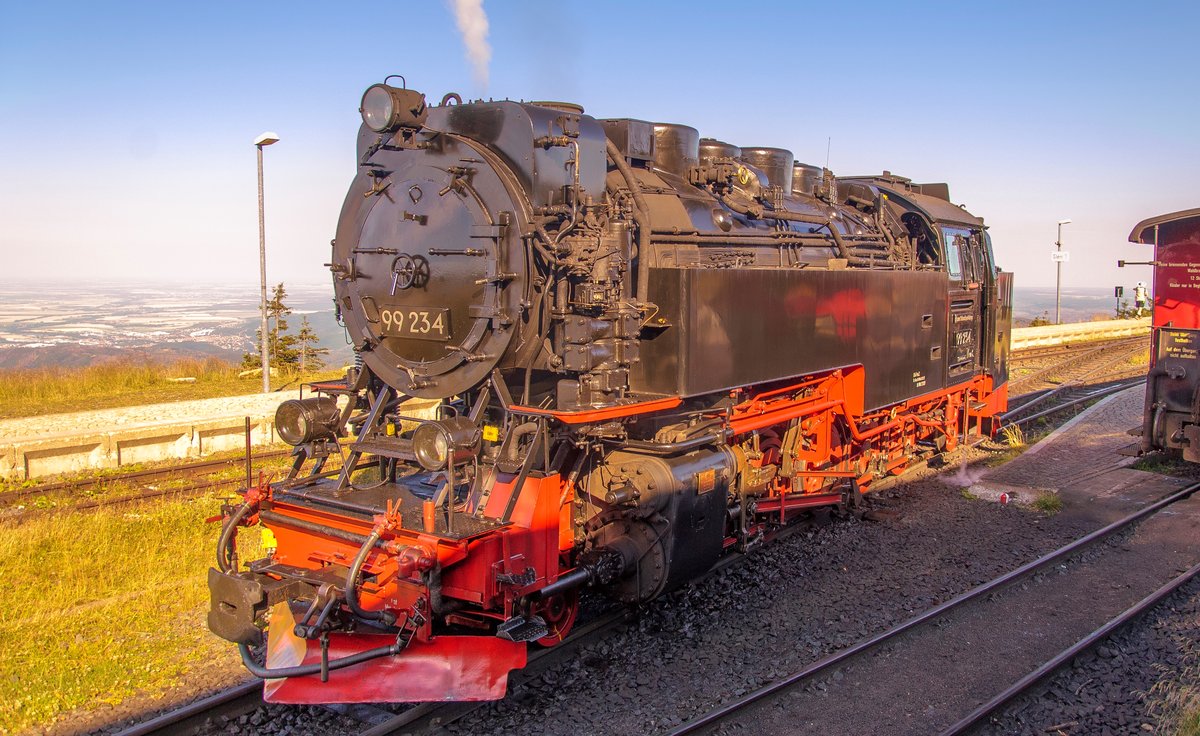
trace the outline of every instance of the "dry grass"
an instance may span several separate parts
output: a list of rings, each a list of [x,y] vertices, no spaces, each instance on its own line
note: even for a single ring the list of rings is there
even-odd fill
[[[48,367],[39,369],[6,371],[0,374],[0,418],[37,415],[163,401],[190,399],[254,392],[259,382],[254,378],[239,379],[236,365],[219,359],[185,360],[167,364],[141,361],[128,358],[103,362],[83,368]],[[194,383],[176,383],[167,379],[193,377]]]
[[[80,368],[51,367],[27,370],[0,371],[0,419],[173,401],[210,398],[254,393],[261,389],[261,379],[256,376],[239,377],[240,367],[230,362],[216,358],[182,360],[166,363],[123,358]],[[317,380],[338,377],[343,373],[340,369],[305,376],[305,380]],[[296,380],[294,376],[286,375],[272,379],[272,386],[276,388]],[[194,382],[177,382],[169,379],[194,378]]]
[[[1183,657],[1177,666],[1156,665],[1161,670],[1162,677],[1149,692],[1149,707],[1160,723],[1158,733],[1176,736],[1200,736],[1200,641],[1194,636],[1195,626],[1176,634],[1175,638]]]
[[[184,674],[202,663],[230,656],[229,646],[209,633],[204,622],[207,605],[206,569],[211,565],[219,525],[205,523],[205,518],[219,513],[219,500],[208,498],[36,518],[13,525],[0,526],[0,578],[6,581],[5,605],[0,610],[0,641],[5,642],[5,655],[0,660],[0,679],[7,695],[0,702],[0,732],[13,732],[50,723],[58,713],[83,706],[119,702],[138,692],[162,690],[180,682]],[[246,549],[244,559],[254,559],[258,551]],[[257,534],[240,535],[252,545]]]
[[[1150,353],[1149,349],[1136,352],[1127,357],[1125,361],[1129,366],[1148,366],[1150,361]]]
[[[1006,444],[1011,448],[1023,448],[1026,444],[1024,433],[1020,425],[1016,424],[1009,424],[1001,427],[1001,434],[1004,439]]]

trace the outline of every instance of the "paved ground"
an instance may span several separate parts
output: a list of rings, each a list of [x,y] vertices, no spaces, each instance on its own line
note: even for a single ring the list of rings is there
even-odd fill
[[[1005,491],[1020,499],[1030,500],[1041,491],[1084,496],[1080,501],[1094,501],[1101,498],[1111,499],[1126,507],[1142,504],[1156,493],[1164,493],[1183,484],[1164,476],[1127,468],[1137,459],[1120,452],[1136,441],[1127,431],[1140,425],[1145,391],[1140,385],[1104,399],[1042,440],[1015,459],[987,473],[970,490],[986,498]]]
[[[288,391],[166,403],[0,420],[0,443],[18,441],[29,438],[41,438],[59,435],[70,435],[158,424],[168,424],[234,416],[255,416],[272,415],[282,401],[298,396],[297,391]]]

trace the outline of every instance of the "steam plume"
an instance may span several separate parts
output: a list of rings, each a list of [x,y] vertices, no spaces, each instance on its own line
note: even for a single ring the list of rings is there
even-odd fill
[[[487,16],[483,8],[483,0],[452,0],[458,29],[461,33],[469,61],[471,62],[476,83],[486,90],[488,82],[491,48],[487,41],[489,26]]]

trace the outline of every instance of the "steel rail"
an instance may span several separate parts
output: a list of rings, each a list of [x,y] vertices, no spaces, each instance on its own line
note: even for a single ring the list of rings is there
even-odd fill
[[[177,734],[182,730],[186,721],[203,717],[210,717],[212,713],[222,710],[249,710],[262,702],[261,694],[262,684],[258,679],[248,681],[219,692],[153,718],[117,732],[114,736],[149,736],[153,734]]]
[[[1164,498],[1053,551],[970,590],[878,634],[814,662],[795,673],[761,687],[735,700],[724,704],[668,732],[669,736],[683,736],[717,724],[733,714],[758,701],[811,679],[822,672],[847,661],[926,623],[939,618],[962,605],[988,594],[1122,530],[1167,507],[1191,496],[1200,488],[1200,483],[1194,483]]]
[[[359,736],[386,736],[423,719],[428,725],[406,730],[406,734],[419,733],[432,728],[440,728],[496,701],[459,703],[422,703],[360,733]],[[520,678],[518,685],[533,679],[540,674],[533,667],[542,660],[555,656],[563,656],[624,621],[629,609],[621,607],[596,619],[576,629],[560,644],[537,652],[531,656],[526,667],[514,676]],[[695,584],[736,565],[743,564],[748,558],[747,553],[733,552],[723,558],[714,566],[691,582]],[[777,543],[806,528],[806,523],[797,522],[768,537],[766,541]]]
[[[1105,388],[1065,402],[1028,416],[1015,420],[1011,420],[1011,416],[1019,414],[1033,404],[1033,401],[999,416],[1002,422],[1009,425],[1022,425],[1035,420],[1084,403],[1106,397],[1133,387],[1146,381],[1143,377]]]
[[[943,730],[939,736],[955,736],[966,733],[981,723],[986,718],[1013,699],[1026,692],[1086,651],[1095,646],[1114,632],[1158,605],[1184,585],[1200,574],[1200,564],[1196,564],[1132,606],[1014,683],[962,719]]]
[[[471,713],[497,701],[421,703],[389,719],[360,732],[358,736],[388,736],[403,728],[417,724],[415,734],[430,728],[439,728],[463,718]],[[627,610],[619,609],[591,621],[572,632],[559,645],[535,652],[528,660],[526,667],[512,676],[520,680],[515,684],[520,685],[535,678],[539,674],[530,670],[546,658],[563,656],[577,649],[592,638],[622,623],[626,618]]]
[[[1074,342],[1066,342],[1055,345],[1036,345],[1012,349],[1010,353],[1010,360],[1019,361],[1038,359],[1063,355],[1078,355],[1097,348],[1110,347],[1118,344],[1139,342],[1147,344],[1148,335],[1138,336],[1124,336],[1087,340],[1078,340]]]
[[[36,485],[11,491],[0,492],[0,505],[29,497],[52,493],[60,496],[65,492],[76,492],[104,485],[159,476],[170,476],[174,474],[197,475],[201,470],[243,463],[246,457],[240,455],[236,457],[183,464],[160,468],[147,469],[80,481],[61,481],[53,483]],[[275,450],[252,456],[253,461],[269,459],[289,454],[292,450]]]
[[[1105,353],[1120,348],[1132,348],[1139,351],[1144,345],[1146,341],[1140,338],[1125,338],[1120,340],[1110,341],[1094,347],[1092,349],[1070,354],[1069,358],[1025,376],[1012,379],[1010,385],[1019,385],[1036,382],[1058,370],[1077,364],[1084,363],[1087,359],[1100,356]],[[1130,350],[1123,352],[1084,375],[1085,377],[1103,369],[1116,359],[1125,357],[1134,351]]]

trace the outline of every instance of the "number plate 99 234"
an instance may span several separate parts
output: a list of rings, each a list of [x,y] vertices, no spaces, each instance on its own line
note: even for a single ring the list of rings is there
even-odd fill
[[[396,308],[380,308],[380,321],[383,336],[441,341],[450,340],[449,310],[445,308]]]

